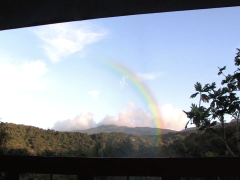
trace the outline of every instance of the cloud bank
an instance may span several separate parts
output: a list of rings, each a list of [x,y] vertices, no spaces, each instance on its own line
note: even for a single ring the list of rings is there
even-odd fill
[[[107,115],[98,125],[114,125],[119,126],[136,127],[153,127],[154,125],[153,119],[151,117],[149,113],[144,112],[144,110],[140,108],[131,108],[129,107],[119,112],[118,117],[111,116]]]
[[[58,121],[54,124],[53,129],[63,131],[80,130],[92,128],[102,125],[114,125],[118,126],[137,127],[151,127],[156,128],[156,123],[149,112],[145,112],[142,108],[137,108],[133,102],[128,102],[127,107],[119,112],[117,117],[109,115],[107,115],[98,123],[95,122],[92,114],[88,112],[82,113],[77,117],[71,120]],[[171,104],[167,104],[161,107],[158,107],[161,113],[161,128],[165,129],[169,129],[178,131],[184,129],[185,125],[187,121],[187,117],[185,113],[178,109],[174,109]]]
[[[94,27],[88,23],[84,22],[86,23],[62,23],[50,25],[41,26],[36,30],[34,32],[37,36],[39,38],[44,42],[41,46],[44,50],[48,58],[54,63],[56,63],[68,56],[79,51],[82,51],[84,47],[88,44],[90,44],[99,40],[103,38],[107,33],[108,32],[104,29],[99,27]]]
[[[172,105],[170,104],[166,104],[165,106],[159,107],[161,115],[162,115],[161,120],[162,118],[161,124],[165,129],[169,129],[178,131],[184,129],[187,122],[187,116],[182,110],[178,109],[174,109]]]
[[[54,123],[53,129],[61,131],[67,131],[78,130],[82,130],[91,128],[96,127],[96,124],[93,117],[93,116],[94,115],[89,112],[82,112],[82,113],[73,119],[63,120],[58,121]]]

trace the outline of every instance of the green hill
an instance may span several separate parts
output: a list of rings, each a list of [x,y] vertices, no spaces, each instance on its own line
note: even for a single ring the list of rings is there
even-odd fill
[[[104,149],[109,141],[113,143],[116,150],[115,157],[206,157],[206,153],[211,155],[224,156],[231,156],[224,143],[220,139],[208,132],[203,132],[195,130],[181,131],[162,130],[154,128],[140,127],[133,128],[112,126],[101,126],[97,128],[90,129],[83,132],[61,132],[50,129],[46,130],[31,126],[19,125],[11,123],[0,123],[0,154],[11,155],[22,155],[45,156],[80,156],[79,152],[82,149],[92,150],[99,142]],[[229,146],[237,155],[236,123],[231,123],[225,125],[228,142]],[[219,124],[214,130],[219,136],[222,133]],[[155,135],[157,131],[161,135]]]
[[[31,126],[19,125],[11,123],[6,123],[0,122],[0,154],[17,155],[57,156],[76,156],[80,148],[88,149],[92,149],[99,141],[104,148],[109,140],[113,142],[116,148],[123,149],[122,147],[126,147],[129,146],[127,151],[137,153],[140,149],[145,151],[149,153],[151,148],[155,146],[156,136],[151,137],[149,136],[144,137],[132,134],[128,134],[120,132],[115,132],[109,133],[105,132],[97,133],[89,135],[87,133],[77,132],[61,132],[50,129],[46,130]],[[126,152],[121,152],[118,156],[122,156],[126,154]]]

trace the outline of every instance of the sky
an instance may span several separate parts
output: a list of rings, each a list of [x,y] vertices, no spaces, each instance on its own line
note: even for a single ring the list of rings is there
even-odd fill
[[[190,99],[190,95],[195,93],[194,83],[199,82],[203,84],[216,82],[218,88],[223,77],[217,75],[219,67],[227,66],[226,74],[231,73],[237,68],[234,64],[234,58],[237,52],[236,48],[240,48],[240,25],[239,21],[240,7],[232,7],[228,8],[222,8],[136,15],[71,22],[0,31],[0,116],[2,122],[30,125],[45,129],[53,129],[61,131],[80,130],[96,127],[100,125],[113,125],[133,127],[156,127],[175,130],[183,130],[188,119],[182,110],[189,111],[191,103],[198,103],[199,98]],[[129,70],[132,76],[138,79],[139,87],[125,74],[111,67],[109,63],[117,64]],[[160,122],[156,122],[151,111],[151,106],[156,107],[160,113]],[[140,86],[149,89],[145,94],[140,91]],[[149,101],[146,97],[151,94],[153,101]],[[227,121],[231,121],[231,117],[226,117]]]

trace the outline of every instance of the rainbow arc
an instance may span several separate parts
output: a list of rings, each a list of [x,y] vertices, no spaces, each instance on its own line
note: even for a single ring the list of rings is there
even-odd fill
[[[149,89],[147,87],[132,71],[120,64],[115,62],[102,62],[110,68],[122,75],[128,78],[128,79],[134,87],[140,94],[146,103],[148,104],[150,112],[153,117],[157,128],[163,128],[161,122],[161,115],[159,110],[158,105],[153,95]],[[160,141],[161,137],[159,134],[158,142]],[[159,133],[158,131],[157,133]]]

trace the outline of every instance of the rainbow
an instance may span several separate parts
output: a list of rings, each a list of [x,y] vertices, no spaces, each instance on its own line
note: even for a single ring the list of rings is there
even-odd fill
[[[150,91],[144,83],[140,81],[138,77],[131,71],[127,68],[120,64],[115,62],[102,62],[109,67],[122,75],[127,77],[137,90],[141,94],[143,98],[149,106],[150,111],[153,117],[157,128],[163,128],[163,125],[161,124],[160,113],[157,102],[156,101],[154,97]],[[159,133],[158,139],[158,143],[159,142],[161,138],[160,135],[161,133],[157,132],[157,134]]]

